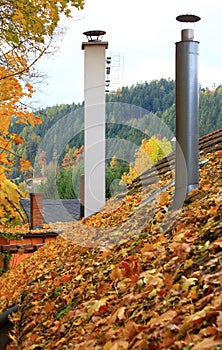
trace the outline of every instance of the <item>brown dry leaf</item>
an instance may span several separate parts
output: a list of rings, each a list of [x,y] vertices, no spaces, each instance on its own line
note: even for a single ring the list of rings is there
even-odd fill
[[[127,339],[132,340],[139,332],[138,325],[137,327],[136,323],[130,320],[131,321],[128,321],[125,325],[123,329],[123,335],[125,339]]]
[[[208,305],[199,311],[185,318],[184,323],[184,325],[189,324],[196,324],[198,325],[202,323],[205,319],[214,315],[215,314],[217,314],[217,312],[213,310],[211,305]]]
[[[142,339],[137,341],[136,342],[134,345],[135,349],[145,350],[149,349],[148,341],[146,339]]]
[[[203,340],[196,344],[192,348],[192,350],[216,350],[218,345],[222,345],[222,339],[216,339],[213,337],[209,337],[204,339]]]
[[[65,275],[61,277],[60,280],[62,282],[67,282],[71,280],[72,278],[72,276],[70,275]]]
[[[152,318],[151,319],[148,324],[152,327],[158,325],[163,326],[171,321],[173,321],[174,317],[178,316],[176,311],[171,309],[171,310],[166,311],[166,312],[159,316]]]
[[[220,237],[214,242],[214,246],[217,248],[222,248],[222,237]]]
[[[45,304],[44,309],[46,313],[51,313],[55,306],[55,302],[51,301],[53,302],[48,302],[48,300]]]
[[[211,302],[214,307],[215,310],[221,311],[222,307],[222,291],[220,291],[220,293],[218,295],[214,296],[212,302]]]
[[[125,313],[126,309],[126,307],[120,307],[117,311],[117,318],[120,320],[124,320],[126,317]]]
[[[222,333],[222,311],[220,311],[218,316],[217,317],[217,322],[216,320],[217,324],[217,327],[218,331]]]
[[[122,271],[117,265],[112,271],[110,274],[110,277],[112,281],[116,281],[121,279],[123,278]]]
[[[173,277],[169,274],[167,273],[164,274],[163,282],[165,286],[166,291],[167,290],[170,290],[172,288],[174,281]]]
[[[178,257],[185,260],[187,256],[191,250],[191,244],[185,243],[181,243],[183,244],[179,244],[175,246],[173,254]]]
[[[196,303],[196,305],[195,303],[197,309],[200,310],[198,309],[203,309],[211,300],[213,297],[213,293],[212,293],[210,294],[209,294],[199,299]]]
[[[168,204],[170,199],[170,197],[169,193],[165,191],[166,192],[162,192],[159,196],[159,206],[164,206]]]
[[[107,349],[111,350],[125,350],[129,349],[129,343],[125,340],[120,340],[122,339],[115,341],[110,348]],[[106,348],[105,350],[107,350]]]
[[[217,335],[217,328],[214,326],[209,326],[200,330],[199,334],[202,338],[202,336],[204,337],[213,336]]]

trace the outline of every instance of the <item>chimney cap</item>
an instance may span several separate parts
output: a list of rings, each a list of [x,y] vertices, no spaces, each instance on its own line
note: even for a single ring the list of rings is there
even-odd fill
[[[180,22],[194,23],[199,21],[201,18],[199,16],[190,14],[182,14],[184,15],[180,15],[176,17],[176,20]]]
[[[107,33],[106,32],[102,30],[89,30],[91,31],[86,31],[82,33],[87,36],[88,41],[101,41],[103,35]]]

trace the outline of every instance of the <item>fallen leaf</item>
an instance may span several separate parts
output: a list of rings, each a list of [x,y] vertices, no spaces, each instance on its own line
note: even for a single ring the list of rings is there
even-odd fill
[[[171,309],[159,316],[151,318],[151,319],[148,324],[152,327],[155,326],[159,325],[163,326],[168,323],[172,321],[173,321],[174,317],[178,316],[176,311]]]
[[[181,279],[181,286],[184,291],[186,291],[192,286],[196,284],[198,280],[197,278],[187,278],[184,276],[182,276]]]
[[[126,307],[120,307],[117,311],[117,316],[119,320],[123,320],[127,317],[125,315]]]
[[[127,339],[131,340],[136,336],[139,331],[137,326],[134,321],[129,320],[131,321],[128,321],[125,325],[123,329],[123,335],[125,339]]]
[[[217,326],[217,330],[222,333],[222,311],[220,311],[218,316],[217,317],[217,322],[216,320]]]
[[[44,309],[46,313],[51,313],[55,307],[55,303],[53,301],[49,302],[47,301],[45,304]]]
[[[206,338],[194,345],[194,347],[192,347],[192,350],[211,350],[215,349],[216,350],[216,347],[221,345],[222,343],[221,339],[218,339],[218,340],[213,337],[210,337]]]

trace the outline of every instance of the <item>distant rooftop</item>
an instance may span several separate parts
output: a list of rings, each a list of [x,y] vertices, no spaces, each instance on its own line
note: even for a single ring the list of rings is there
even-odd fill
[[[68,222],[78,220],[80,219],[80,204],[78,199],[60,199],[56,200],[50,199],[44,199],[43,202],[43,222],[45,223],[64,222]],[[28,221],[30,222],[30,200],[28,199],[21,199],[21,204],[24,209],[27,216]]]

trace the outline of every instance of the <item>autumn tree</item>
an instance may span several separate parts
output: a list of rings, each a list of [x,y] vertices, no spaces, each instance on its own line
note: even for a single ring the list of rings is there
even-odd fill
[[[172,152],[172,147],[170,142],[164,136],[163,139],[160,135],[156,135],[151,137],[150,139],[143,139],[141,144],[139,148],[135,153],[135,159],[134,164],[130,163],[129,172],[127,173],[125,172],[122,177],[122,182],[128,184],[132,184],[133,179],[137,177],[145,171],[150,168],[160,160],[168,155]]]
[[[124,161],[119,159],[114,155],[110,161],[109,164],[106,164],[106,197],[109,198],[120,192],[124,190],[124,184],[120,183],[121,178],[123,174],[129,171],[129,167],[128,163]]]
[[[62,15],[67,17],[71,16],[71,8],[83,9],[84,4],[84,0],[12,0],[10,1],[0,0],[0,22],[1,26],[0,39],[0,138],[0,219],[2,224],[13,223],[21,219],[21,213],[19,203],[21,193],[19,189],[10,179],[11,170],[16,163],[21,169],[30,169],[31,165],[27,160],[16,156],[12,145],[18,145],[26,141],[16,134],[10,132],[10,128],[11,122],[34,125],[36,123],[41,123],[40,117],[34,115],[25,104],[26,99],[32,97],[34,90],[32,86],[32,82],[38,75],[35,69],[35,64],[42,56],[48,52],[55,36],[58,32],[58,27],[59,21]]]

